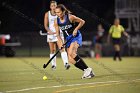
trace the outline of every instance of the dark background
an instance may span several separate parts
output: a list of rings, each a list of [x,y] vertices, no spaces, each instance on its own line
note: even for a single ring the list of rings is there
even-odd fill
[[[102,0],[55,0],[59,3],[57,4],[61,3],[63,4],[76,15],[79,16],[85,20],[86,20],[86,23],[84,27],[83,28],[87,29],[86,32],[90,32],[94,30],[96,27],[97,23],[100,23],[99,19],[95,19],[89,14],[84,13],[83,10],[84,9],[76,9],[77,6],[73,6],[73,3],[79,4],[80,6],[86,10],[87,10],[92,13],[93,13],[100,18],[107,20],[107,22],[112,23],[112,22],[114,18],[114,0],[106,0],[108,1]],[[4,1],[8,2],[6,3],[13,7],[17,10],[28,16],[30,18],[32,18],[38,22],[43,25],[44,14],[49,10],[49,4],[50,0],[49,0],[4,0],[0,2],[6,2]],[[0,5],[0,20],[2,21],[1,32],[1,33],[14,32],[19,32],[28,31],[34,32],[32,31],[37,31],[39,30],[38,26],[37,26],[25,19],[16,14],[11,11],[10,11],[4,7],[2,7],[2,3]],[[105,27],[107,28],[106,25]],[[92,25],[92,29],[91,27]]]
[[[11,36],[11,41],[9,42],[20,42],[22,46],[12,47],[16,52],[16,56],[44,56],[49,55],[49,48],[47,42],[46,36],[40,36],[38,31],[42,30],[46,32],[43,27],[44,19],[44,15],[49,9],[49,4],[50,0],[0,0],[0,19],[1,23],[0,28],[0,34],[10,34]],[[83,36],[83,41],[93,41],[93,37],[94,37],[97,31],[97,25],[101,23],[103,26],[105,30],[104,45],[105,45],[103,49],[104,49],[103,56],[111,56],[113,55],[112,50],[112,46],[108,46],[106,43],[106,39],[110,25],[112,24],[115,17],[115,0],[55,0],[59,3],[58,4],[62,3],[63,4],[75,15],[85,20],[86,24],[81,28],[81,32]],[[134,54],[125,42],[124,44],[122,54],[127,56],[134,55]],[[125,20],[121,20],[121,24],[127,29],[127,25]],[[94,46],[84,46],[86,47],[90,47],[92,51]],[[6,6],[11,7],[13,8],[11,9],[7,8]],[[136,33],[132,31],[130,34],[134,34]],[[123,41],[126,42],[126,41],[127,40]],[[139,55],[140,55],[140,54],[136,54]]]

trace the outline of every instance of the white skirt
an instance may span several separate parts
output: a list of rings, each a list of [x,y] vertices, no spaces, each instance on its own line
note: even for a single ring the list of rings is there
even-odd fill
[[[52,34],[54,35],[47,35],[47,42],[57,42],[58,40],[56,34]],[[61,36],[63,43],[64,41],[64,36],[62,31],[60,34],[60,38]]]

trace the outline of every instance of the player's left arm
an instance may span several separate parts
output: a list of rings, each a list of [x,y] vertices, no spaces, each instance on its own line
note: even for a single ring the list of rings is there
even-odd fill
[[[58,38],[57,44],[60,50],[61,47],[65,47],[61,45],[63,45],[62,37],[61,39],[60,34],[60,29],[57,23],[57,20],[54,21],[54,25],[56,32],[57,40]]]
[[[123,34],[128,38],[130,38],[129,34],[125,31],[123,27],[121,27]]]
[[[123,34],[128,38],[130,38],[130,35],[125,31],[123,31]]]
[[[76,15],[70,15],[69,17],[70,21],[74,23],[77,22],[78,24],[76,28],[75,28],[73,32],[73,36],[76,36],[77,35],[77,31],[85,24],[85,21],[84,20],[80,18],[75,16]]]

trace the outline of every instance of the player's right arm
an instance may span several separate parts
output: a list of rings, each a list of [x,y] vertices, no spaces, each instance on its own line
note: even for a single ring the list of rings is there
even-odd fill
[[[48,25],[49,26],[48,13],[49,12],[46,12],[44,18],[44,25],[45,29],[48,33],[49,34],[55,34],[49,29]]]
[[[110,39],[111,35],[109,32],[107,39],[107,43],[110,43]]]
[[[109,30],[108,37],[107,38],[107,42],[110,43],[110,39],[112,34],[113,26],[111,26]]]
[[[64,46],[62,46],[63,44],[63,43],[62,39],[60,35],[60,29],[57,23],[57,20],[54,21],[54,26],[55,28],[58,41],[57,42],[59,49]]]

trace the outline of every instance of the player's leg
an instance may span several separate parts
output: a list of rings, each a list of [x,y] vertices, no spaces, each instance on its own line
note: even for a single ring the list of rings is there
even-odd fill
[[[117,55],[117,46],[118,45],[114,44],[114,49],[115,51],[113,59],[116,61]]]
[[[76,41],[72,43],[71,44],[68,50],[68,55],[69,55],[69,62],[72,62],[75,66],[76,67],[82,70],[82,71],[84,71],[84,75],[82,76],[82,78],[90,78],[94,76],[94,74],[92,73],[92,68],[89,68],[84,61],[79,55],[77,55],[77,50],[79,46],[79,44],[78,45]],[[74,59],[72,60],[72,59]],[[73,61],[73,60],[75,60]],[[75,62],[74,62],[75,61]]]
[[[118,53],[118,57],[121,62],[122,59],[120,53],[121,50],[120,45],[120,37],[118,40],[118,48],[117,49]]]
[[[117,39],[113,39],[114,47],[115,52],[114,56],[114,60],[116,60],[117,56],[121,62],[121,59],[122,61],[120,54],[120,39],[119,38]]]
[[[95,52],[97,57],[97,55],[101,56],[102,55],[101,51],[102,53],[102,48],[101,44],[97,42],[95,45]]]
[[[116,38],[112,38],[113,45],[114,49],[114,56],[113,57],[114,61],[116,61],[117,55],[117,39]]]
[[[68,62],[68,56],[66,50],[65,52],[65,48],[64,48],[60,51],[61,53],[61,57],[63,61],[64,65],[67,71],[70,67],[70,66]],[[57,44],[60,49],[62,46],[58,41]],[[63,42],[64,42],[64,41],[63,40]]]
[[[98,53],[98,43],[96,41],[95,48],[95,55],[99,54]]]
[[[68,49],[69,51],[68,52],[69,57],[71,60],[70,62],[73,62],[73,63],[76,67],[84,71],[84,69],[87,69],[88,67],[80,56],[77,55],[77,49],[80,46],[77,44],[77,42],[73,42],[73,43],[71,43],[70,47],[69,47],[69,49]],[[72,58],[74,61],[72,61]],[[74,62],[75,61],[75,62]]]
[[[69,69],[70,67],[70,66],[68,62],[68,56],[66,51],[65,50],[64,48],[61,52],[61,57],[63,61],[64,65],[67,71]]]
[[[54,42],[49,42],[50,54],[50,58],[55,54],[56,48],[56,43]],[[53,60],[52,58],[51,64],[52,62],[52,68],[53,70],[56,69],[56,58],[55,56]]]
[[[122,60],[120,54],[120,46],[121,45],[117,44],[115,46],[116,55],[119,59],[121,61]]]

